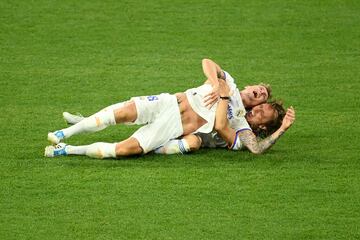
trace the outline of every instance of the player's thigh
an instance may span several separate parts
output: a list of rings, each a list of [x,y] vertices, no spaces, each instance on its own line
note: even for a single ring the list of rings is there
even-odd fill
[[[135,109],[137,113],[136,118],[133,122],[133,124],[140,125],[151,123],[157,120],[161,116],[168,113],[168,109],[173,109],[174,107],[178,110],[178,106],[176,96],[165,93],[161,93],[163,94],[148,96],[134,97],[131,99],[135,105]]]
[[[167,112],[166,110],[163,115],[155,120],[155,121],[139,128],[132,136],[138,140],[142,149],[144,154],[148,152],[152,151],[159,147],[163,145],[171,139],[175,139],[183,134],[183,129],[182,127],[180,114],[178,108],[173,111],[169,108]]]

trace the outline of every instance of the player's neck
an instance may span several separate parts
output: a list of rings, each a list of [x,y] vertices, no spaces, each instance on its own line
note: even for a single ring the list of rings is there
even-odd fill
[[[243,94],[241,90],[240,92],[241,99],[243,103],[245,109],[250,108],[251,108],[251,105],[250,107],[246,97],[244,93]]]

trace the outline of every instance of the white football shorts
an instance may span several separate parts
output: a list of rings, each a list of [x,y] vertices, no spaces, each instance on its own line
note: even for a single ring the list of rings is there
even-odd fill
[[[131,136],[137,139],[145,154],[161,146],[170,140],[178,137],[183,134],[183,130],[179,108],[176,96],[166,93],[158,95],[137,97],[131,98],[135,103],[137,111],[137,118],[134,124],[147,124],[139,129]]]

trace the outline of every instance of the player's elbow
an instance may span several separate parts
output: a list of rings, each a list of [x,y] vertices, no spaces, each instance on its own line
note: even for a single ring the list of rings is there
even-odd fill
[[[260,155],[265,151],[261,151],[261,149],[255,148],[248,148],[250,152],[256,155]]]
[[[216,121],[215,124],[215,126],[214,127],[217,132],[222,132],[226,130],[227,123],[225,122],[220,121]]]
[[[254,154],[257,155],[261,155],[263,153],[259,151],[250,151]]]
[[[204,65],[209,63],[213,63],[214,62],[210,59],[205,58],[203,59],[202,60],[202,64]]]

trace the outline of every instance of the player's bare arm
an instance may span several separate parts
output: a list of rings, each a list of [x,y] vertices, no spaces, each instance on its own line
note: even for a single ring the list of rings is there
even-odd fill
[[[214,128],[226,142],[230,145],[232,144],[234,140],[236,135],[236,131],[230,127],[227,118],[227,113],[229,92],[229,88],[227,84],[225,82],[221,81],[219,84],[220,100],[217,107],[216,113],[215,124]]]
[[[295,120],[295,112],[292,106],[287,111],[287,112],[283,120],[282,124],[278,130],[268,137],[264,139],[259,141],[253,132],[249,130],[244,130],[238,133],[239,140],[254,154],[261,154],[272,146],[291,126]],[[223,97],[219,103],[216,113],[215,129],[220,135],[230,146],[234,143],[236,136],[236,131],[229,126],[226,115],[227,113],[227,109],[228,101],[225,96],[229,90],[226,84],[220,83],[220,96]]]
[[[219,65],[213,61],[209,59],[203,59],[202,62],[203,71],[208,80],[213,81],[217,80],[219,78],[221,79],[225,79],[225,77],[224,73]]]
[[[238,133],[239,140],[254,154],[261,154],[272,147],[276,142],[288,129],[292,125],[295,120],[295,112],[292,107],[287,110],[286,115],[280,128],[271,135],[264,139],[259,141],[253,132],[249,130],[244,130]],[[230,146],[233,144],[236,137],[236,131],[229,127],[227,123],[221,123],[221,121],[216,121],[219,123],[214,126],[220,135],[228,144]],[[220,103],[219,102],[218,109],[223,108],[221,105],[225,105]],[[224,100],[220,102],[225,102]]]
[[[218,79],[221,78],[221,79],[225,79],[224,73],[223,72],[218,64],[217,64],[213,61],[209,59],[203,59],[202,61],[202,65],[203,71],[207,79],[206,83],[212,84],[213,88],[212,92],[206,96],[205,103],[206,106],[210,106],[210,107],[217,102],[219,95],[219,83]]]
[[[250,131],[245,131],[241,132],[238,134],[240,141],[244,143],[244,144],[252,153],[259,154],[263,153],[265,151],[273,146],[276,142],[291,126],[295,120],[295,112],[292,106],[287,111],[287,112],[283,120],[281,127],[271,135],[268,137],[260,141],[257,141],[257,139],[255,135]]]

